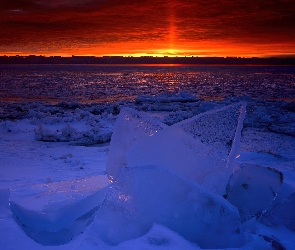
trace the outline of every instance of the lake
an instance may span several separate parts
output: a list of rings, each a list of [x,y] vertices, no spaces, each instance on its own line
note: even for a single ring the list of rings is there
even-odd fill
[[[88,103],[106,101],[135,99],[139,95],[155,95],[187,92],[196,96],[201,99],[219,99],[240,96],[245,96],[265,100],[281,99],[286,100],[295,100],[295,66],[219,66],[180,65],[77,65],[0,65],[0,99],[5,102],[34,101],[38,100],[53,103],[64,101],[74,101]]]

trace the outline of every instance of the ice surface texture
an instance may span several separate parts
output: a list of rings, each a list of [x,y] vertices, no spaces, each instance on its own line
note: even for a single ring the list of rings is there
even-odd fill
[[[81,227],[85,226],[89,218],[91,211],[99,206],[104,200],[108,190],[110,182],[106,176],[96,176],[82,179],[44,184],[39,184],[26,189],[16,190],[11,193],[11,197],[10,206],[16,220],[21,224],[28,235],[41,244],[49,245],[62,244],[72,239],[75,234],[80,233]]]
[[[234,104],[218,109],[206,112],[168,127],[150,137],[143,138],[132,145],[126,154],[127,162],[126,166],[131,167],[147,165],[160,165],[171,169],[187,179],[197,182],[217,194],[224,194],[227,182],[233,171],[233,164],[238,152],[241,131],[245,114],[245,103],[240,103]]]
[[[139,141],[147,137],[152,136],[159,131],[167,127],[168,126],[141,112],[128,108],[123,108],[120,113],[117,119],[110,144],[110,147],[106,164],[106,172],[111,179],[117,174],[119,167],[123,167],[127,166],[126,156],[126,152],[135,144]]]
[[[210,248],[227,247],[236,247],[241,246],[243,239],[243,233],[241,232],[239,214],[237,208],[232,205],[222,197],[212,193],[196,183],[187,180],[170,170],[159,166],[143,166],[132,168],[121,168],[107,196],[94,221],[97,230],[98,236],[107,243],[111,245],[116,245],[124,241],[141,236],[148,232],[154,223],[164,225],[190,241],[195,242],[202,247]]]

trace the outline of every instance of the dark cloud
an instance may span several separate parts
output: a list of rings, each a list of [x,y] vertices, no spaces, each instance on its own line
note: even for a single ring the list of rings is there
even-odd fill
[[[23,10],[30,10],[38,7],[39,6],[37,2],[32,0],[1,0],[1,10],[18,10],[16,9]]]

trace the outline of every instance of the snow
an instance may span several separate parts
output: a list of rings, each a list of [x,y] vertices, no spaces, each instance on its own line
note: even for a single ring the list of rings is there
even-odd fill
[[[146,95],[138,96],[135,101],[139,103],[154,102],[166,103],[177,102],[196,102],[200,100],[196,98],[196,96],[191,94],[187,92],[182,91],[182,92],[174,94],[163,94],[155,96],[150,96]]]
[[[258,180],[247,183],[254,183],[249,196],[252,204],[257,205],[249,217],[241,218],[239,213],[249,205],[244,199],[231,198],[225,199],[219,194],[213,192],[201,183],[193,181],[167,166],[157,166],[163,164],[142,164],[138,167],[116,168],[119,174],[110,185],[106,173],[107,159],[116,151],[123,155],[128,154],[144,141],[152,140],[160,135],[168,141],[176,143],[166,146],[176,151],[182,137],[169,131],[180,131],[180,125],[187,122],[178,122],[208,111],[212,114],[229,106],[234,107],[244,98],[235,98],[218,101],[183,100],[170,98],[155,100],[151,97],[141,102],[123,102],[99,104],[63,103],[51,105],[38,102],[17,104],[11,103],[1,103],[0,140],[0,249],[177,249],[196,249],[212,247],[247,249],[271,249],[280,246],[291,250],[295,244],[294,221],[295,163],[295,139],[293,133],[295,118],[293,106],[285,102],[263,101],[247,98],[247,110],[241,135],[239,148],[237,139],[235,149],[240,149],[237,158],[232,164],[232,170],[236,171],[230,182],[233,188],[234,176],[238,177],[235,185],[239,185],[249,174]],[[118,144],[109,144],[118,114],[122,110],[127,113],[139,115],[136,125],[145,124],[134,133],[131,129],[128,133],[122,131],[117,133],[126,140]],[[263,178],[259,178],[251,171],[243,172],[250,163],[262,171]],[[260,201],[258,188],[262,190],[262,194],[272,194],[262,206],[256,200]],[[151,127],[157,124],[161,129],[150,137]],[[158,148],[163,142],[155,145],[159,150],[159,156],[165,153],[165,147]],[[225,218],[218,216],[221,207],[227,212]],[[238,128],[232,135],[234,139],[240,133]],[[227,147],[225,165],[231,151]],[[152,126],[144,130],[146,125],[145,121],[149,121]],[[124,165],[118,157],[115,165]],[[283,184],[277,182],[282,173]],[[119,191],[124,195],[119,197],[114,195]],[[211,207],[209,200],[213,200],[215,205]],[[219,149],[212,152],[217,157]],[[194,140],[187,134],[188,141]],[[263,174],[271,169],[271,174]],[[269,191],[270,186],[276,195]],[[103,222],[107,227],[101,228]],[[234,150],[233,157],[238,153]],[[138,210],[131,209],[134,205]],[[51,140],[46,139],[47,134]],[[203,150],[209,150],[209,146]],[[228,183],[229,177],[224,183]]]

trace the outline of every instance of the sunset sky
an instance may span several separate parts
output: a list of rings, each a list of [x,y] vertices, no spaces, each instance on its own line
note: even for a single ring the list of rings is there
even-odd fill
[[[248,57],[257,56],[261,57],[278,56],[295,56],[295,0],[157,0],[36,0],[0,0],[0,55],[25,55],[32,54],[49,56],[54,55],[70,56],[75,55],[93,55],[97,56],[108,55],[141,56],[147,55],[160,56],[243,56]]]

